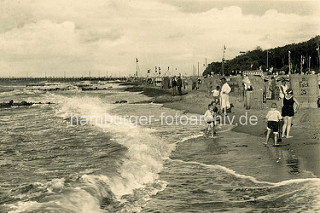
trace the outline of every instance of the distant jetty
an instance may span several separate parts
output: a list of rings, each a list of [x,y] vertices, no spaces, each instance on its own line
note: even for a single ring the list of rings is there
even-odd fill
[[[130,78],[128,77],[65,77],[67,78],[61,77],[2,77],[1,79],[0,77],[0,81],[20,81],[39,82],[43,81],[54,82],[69,82],[88,81],[126,81]]]
[[[34,103],[36,102],[29,102],[23,101],[18,103],[14,103],[14,101],[12,100],[7,103],[0,103],[0,108],[7,108],[16,107],[31,106],[37,104],[53,104],[55,103],[48,102],[44,103],[40,102]]]

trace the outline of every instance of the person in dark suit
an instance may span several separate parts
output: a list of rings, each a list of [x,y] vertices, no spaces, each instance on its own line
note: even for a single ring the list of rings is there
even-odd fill
[[[178,94],[181,95],[182,95],[182,90],[181,92],[182,84],[182,80],[180,76],[179,75],[177,80]]]

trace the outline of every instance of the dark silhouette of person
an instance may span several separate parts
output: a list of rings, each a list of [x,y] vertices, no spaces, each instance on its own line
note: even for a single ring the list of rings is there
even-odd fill
[[[172,94],[173,96],[176,95],[176,89],[177,83],[175,75],[172,79],[171,85],[172,87]]]
[[[178,76],[177,83],[178,91],[179,95],[182,95],[182,90],[181,92],[182,84],[182,80],[180,76]]]

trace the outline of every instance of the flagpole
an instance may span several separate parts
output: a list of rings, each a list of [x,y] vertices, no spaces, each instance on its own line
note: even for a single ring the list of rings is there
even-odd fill
[[[311,71],[311,56],[309,56],[309,75]]]
[[[139,64],[138,63],[139,61],[137,57],[136,60],[136,76],[137,78],[140,71]]]
[[[269,73],[268,58],[268,54],[269,50],[267,48],[267,72]]]
[[[288,54],[288,59],[289,71],[288,73],[290,76],[291,72],[291,64],[290,53],[291,53],[289,49]]]
[[[318,43],[317,49],[318,55],[318,59],[319,71],[320,73],[320,50],[319,45]]]
[[[223,53],[222,64],[222,68],[221,75],[224,76],[224,64],[225,52],[225,48],[226,50],[225,44],[223,48]]]
[[[301,54],[300,67],[300,75],[302,75],[302,64],[303,56]]]

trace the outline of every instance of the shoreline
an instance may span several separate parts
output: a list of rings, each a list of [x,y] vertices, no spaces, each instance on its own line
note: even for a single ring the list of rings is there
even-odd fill
[[[265,137],[264,133],[266,128],[265,117],[268,109],[258,110],[245,110],[241,101],[240,97],[230,96],[230,101],[234,106],[230,115],[234,115],[236,122],[242,114],[247,113],[248,117],[254,114],[258,119],[258,123],[252,128],[251,126],[243,125],[235,126],[231,131],[237,134],[241,135],[245,134],[249,138],[256,141],[253,143],[248,142],[250,141],[240,143],[236,147],[237,151],[234,152],[230,147],[230,154],[235,156],[246,152],[250,156],[254,156],[255,152],[260,154],[256,160],[260,161],[260,159],[269,158],[268,154],[272,150],[279,150],[275,152],[284,152],[291,156],[290,158],[294,158],[294,164],[290,159],[285,167],[291,166],[293,170],[297,170],[293,167],[298,167],[298,173],[305,173],[302,171],[311,172],[316,177],[320,177],[320,125],[317,120],[320,116],[320,109],[302,109],[294,116],[292,131],[293,138],[283,139],[282,143],[286,146],[276,147],[272,147],[273,141],[271,137],[266,148],[263,144]],[[181,96],[171,96],[170,90],[165,90],[158,88],[142,85],[138,85],[129,90],[139,90],[145,95],[152,98],[152,103],[159,103],[163,104],[163,107],[180,110],[184,113],[199,114],[203,115],[207,108],[207,105],[212,101],[211,97],[208,93],[201,91],[192,91]],[[247,174],[253,176],[252,173],[256,169],[243,169],[249,166],[247,164],[241,169],[235,169],[236,173],[245,170]],[[280,181],[285,179],[273,177],[271,181]],[[277,159],[267,159],[271,162]],[[267,105],[267,106],[271,104],[271,100]],[[247,152],[250,149],[250,153]],[[256,147],[252,150],[251,148]]]

